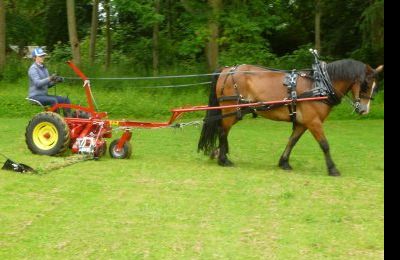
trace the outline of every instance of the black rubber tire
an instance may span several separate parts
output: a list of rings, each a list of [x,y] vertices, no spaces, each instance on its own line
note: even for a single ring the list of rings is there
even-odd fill
[[[118,143],[119,139],[116,139],[112,141],[109,147],[109,151],[110,155],[112,158],[121,159],[128,159],[131,157],[132,151],[132,146],[130,142],[125,142],[125,143],[121,151],[119,152],[116,151],[116,147]]]
[[[31,152],[35,154],[55,156],[64,154],[69,147],[70,141],[70,132],[68,126],[64,120],[59,114],[51,112],[42,112],[33,117],[28,124],[27,128],[26,126],[25,139],[26,143]],[[48,135],[50,137],[45,137],[44,135]]]

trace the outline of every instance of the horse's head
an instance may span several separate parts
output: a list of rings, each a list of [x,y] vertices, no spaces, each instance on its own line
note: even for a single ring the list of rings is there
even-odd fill
[[[353,105],[357,113],[361,115],[368,114],[370,110],[370,102],[374,97],[378,90],[378,83],[377,76],[383,69],[383,65],[378,66],[375,70],[368,65],[365,65],[365,74],[357,81],[353,85],[351,89],[353,97]]]
[[[375,69],[372,68],[368,65],[352,59],[343,59],[345,60],[340,60],[327,64],[326,68],[334,86],[336,94],[340,98],[346,95],[350,90],[353,95],[353,105],[357,113],[361,115],[369,113],[370,106],[370,102],[377,90],[377,74],[383,70],[383,64]]]

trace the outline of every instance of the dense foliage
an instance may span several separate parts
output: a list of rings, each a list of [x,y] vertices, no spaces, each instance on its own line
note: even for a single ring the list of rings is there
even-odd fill
[[[145,1],[111,0],[111,40],[112,46],[111,67],[120,71],[127,69],[138,71],[142,74],[150,74],[152,70],[154,25],[157,24],[159,32],[158,45],[160,72],[169,71],[173,68],[178,71],[207,71],[206,47],[210,37],[209,24],[210,19],[217,19],[218,29],[219,65],[229,65],[241,63],[250,63],[288,68],[308,67],[311,59],[303,57],[308,53],[302,51],[314,46],[314,30],[315,0],[276,0],[272,1],[258,0],[235,0],[231,1],[213,0],[157,0]],[[375,66],[383,63],[383,12],[384,0],[321,1],[321,55],[327,59],[335,59],[353,57]],[[23,46],[30,45],[44,45],[53,54],[51,58],[56,62],[62,62],[72,57],[68,37],[65,0],[42,1],[33,4],[28,0],[4,0],[6,5],[7,22],[6,31],[7,44]],[[88,60],[91,19],[93,4],[90,0],[76,0],[76,13],[83,65],[88,65]],[[99,67],[105,63],[105,20],[104,1],[100,1],[98,18],[99,22],[97,38],[95,65]],[[217,17],[210,15],[212,2],[221,2]],[[6,65],[15,68],[12,57],[7,57]],[[160,4],[159,12],[154,7],[155,1]],[[12,55],[9,48],[8,56]]]

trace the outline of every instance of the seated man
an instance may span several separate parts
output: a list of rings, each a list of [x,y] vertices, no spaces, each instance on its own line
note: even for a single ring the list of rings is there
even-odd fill
[[[49,105],[51,106],[57,103],[61,103],[70,104],[70,100],[66,97],[51,95],[48,94],[48,89],[52,87],[57,83],[64,81],[61,77],[54,75],[49,76],[49,73],[47,69],[44,64],[44,59],[47,54],[40,48],[35,48],[32,53],[32,57],[34,60],[34,62],[29,69],[28,73],[29,77],[29,92],[28,97],[35,100],[40,102],[43,106]],[[69,114],[69,109],[65,109],[64,114]]]

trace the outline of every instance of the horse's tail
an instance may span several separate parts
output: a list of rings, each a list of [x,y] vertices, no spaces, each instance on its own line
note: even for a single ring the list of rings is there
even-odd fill
[[[198,144],[198,152],[203,151],[205,155],[209,155],[216,147],[217,139],[221,132],[222,116],[221,118],[222,113],[220,109],[215,110],[207,110],[206,115],[203,121],[204,121],[200,138]],[[222,68],[220,68],[213,73],[211,86],[208,106],[219,106],[219,102],[217,98],[217,93],[216,88],[217,84]]]

